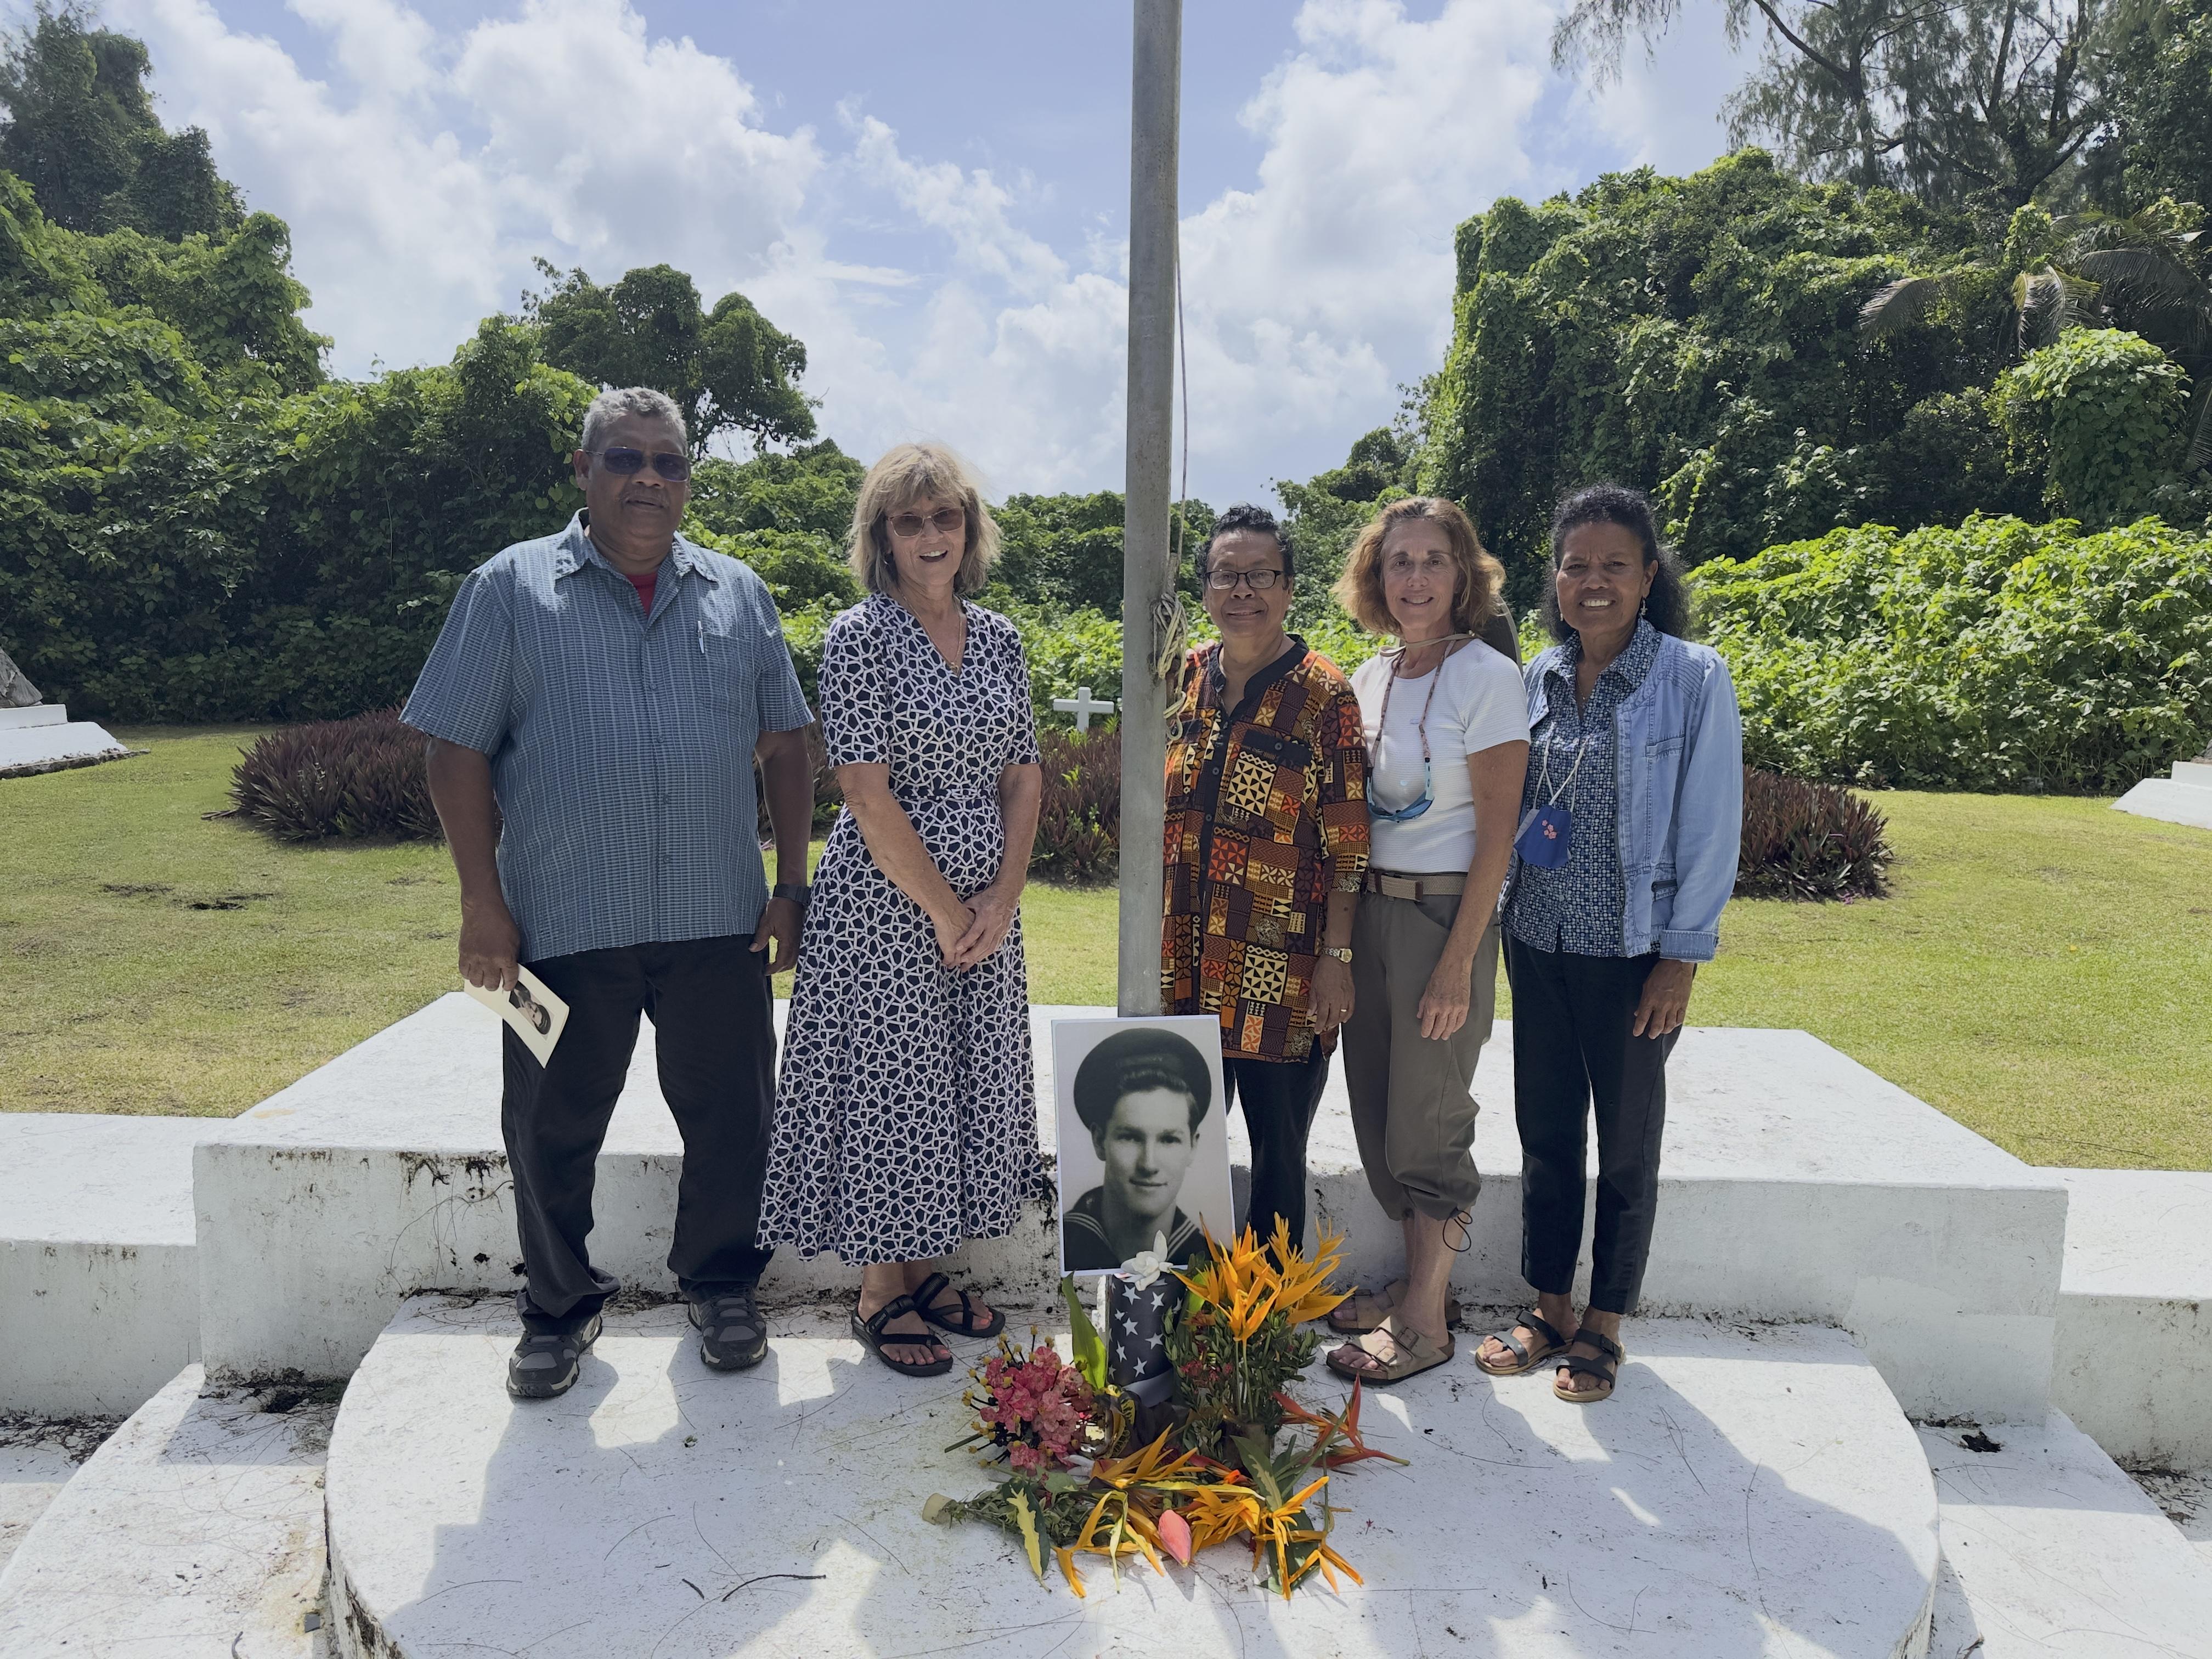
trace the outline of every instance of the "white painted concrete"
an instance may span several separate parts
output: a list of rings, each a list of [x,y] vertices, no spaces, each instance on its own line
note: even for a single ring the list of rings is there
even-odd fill
[[[66,1435],[45,1431],[44,1425],[0,1425],[0,1569],[3,1567],[30,1528],[75,1474],[81,1459],[74,1455]]]
[[[60,1418],[88,1413],[127,1415],[197,1358],[198,1282],[191,1202],[191,1148],[226,1127],[223,1120],[0,1112],[0,1169],[8,1171],[8,1199],[0,1217],[0,1411]]]
[[[22,707],[0,707],[0,732],[17,731],[61,725],[68,722],[65,706],[49,704],[34,704]]]
[[[304,1632],[304,1615],[321,1607],[325,1565],[322,1522],[322,1463],[331,1409],[305,1407],[283,1416],[258,1412],[252,1399],[204,1395],[198,1366],[185,1368],[99,1449],[46,1509],[0,1575],[0,1659],[52,1659],[58,1654],[107,1659],[313,1659],[319,1644]]]
[[[122,757],[129,751],[97,722],[66,720],[66,711],[52,705],[33,707],[56,709],[63,718],[21,724],[0,725],[0,775],[18,769],[39,769],[59,763]]]
[[[1857,1333],[1910,1412],[2039,1419],[2045,1407],[2066,1199],[2064,1188],[1802,1031],[1690,1030],[1670,1066],[1670,1124],[1646,1310],[1836,1322]],[[204,1351],[211,1370],[252,1373],[284,1366],[329,1376],[350,1370],[409,1291],[509,1289],[518,1265],[500,1131],[497,1024],[489,1012],[456,993],[402,1021],[246,1114],[197,1153]],[[599,1165],[594,1259],[628,1282],[663,1292],[681,1145],[655,1085],[651,1029],[647,1024]],[[1503,1024],[1481,1061],[1477,1157],[1488,1181],[1455,1283],[1470,1304],[1519,1299],[1519,1149],[1512,1125],[1510,1036]],[[1348,1271],[1371,1279],[1394,1269],[1396,1229],[1370,1197],[1353,1145],[1340,1067],[1332,1077],[1311,1143],[1316,1224],[1346,1232]],[[963,1272],[1000,1296],[1041,1302],[1052,1291],[1050,1223],[1041,1204],[1012,1238],[971,1246]],[[784,1254],[769,1270],[767,1295],[843,1293],[854,1276],[830,1258],[804,1264]],[[1051,1146],[1048,1023],[1055,1016],[1096,1016],[1098,1009],[1036,1007],[1042,1142]]]
[[[2181,1533],[2209,1569],[2212,1571],[2212,1469],[2189,1471],[2136,1469],[2130,1470],[2131,1477],[2151,1501]]]
[[[2165,1468],[2212,1468],[2212,1173],[2069,1170],[2056,1171],[2067,1183],[2070,1202],[2055,1356],[2052,1401],[2115,1459]]]
[[[1367,1583],[1281,1601],[1253,1583],[1246,1553],[1223,1547],[1188,1570],[1086,1570],[1089,1599],[1031,1579],[1010,1542],[979,1526],[930,1527],[918,1513],[930,1491],[970,1494],[991,1478],[965,1454],[939,1450],[963,1428],[957,1376],[920,1384],[894,1376],[845,1338],[779,1335],[759,1372],[725,1377],[700,1366],[678,1309],[617,1316],[568,1396],[526,1407],[502,1392],[511,1328],[502,1310],[427,1298],[410,1304],[355,1376],[333,1434],[328,1475],[332,1572],[342,1650],[392,1659],[492,1647],[540,1658],[730,1656],[1158,1654],[1594,1656],[1917,1655],[1937,1563],[1934,1496],[1919,1449],[1884,1385],[1850,1339],[1834,1329],[1632,1321],[1620,1395],[1597,1408],[1562,1404],[1540,1376],[1494,1383],[1466,1359],[1366,1401],[1374,1441],[1413,1460],[1406,1469],[1371,1465],[1339,1475],[1337,1541]],[[1314,1396],[1341,1398],[1317,1372]]]
[[[1966,1449],[1961,1429],[1923,1429],[1920,1434],[1941,1498],[1942,1551],[1963,1591],[1972,1628],[1968,1632],[1939,1604],[1931,1656],[1955,1659],[1971,1651],[1980,1659],[2133,1659],[2134,1655],[2202,1659],[2212,1655],[2212,1570],[2126,1474],[2061,1413],[2053,1413],[2044,1426],[2010,1425],[1991,1431],[1996,1451]]]
[[[2212,830],[2212,763],[2183,762],[2175,763],[2170,778],[2144,778],[2114,803],[2117,809],[2138,815]]]

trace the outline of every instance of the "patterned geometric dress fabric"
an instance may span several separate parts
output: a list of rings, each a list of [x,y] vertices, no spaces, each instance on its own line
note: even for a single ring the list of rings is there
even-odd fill
[[[1018,918],[1003,945],[985,962],[960,971],[945,966],[932,922],[874,864],[849,809],[838,816],[817,873],[803,933],[780,1079],[759,1243],[793,1244],[804,1257],[833,1250],[848,1264],[929,1260],[974,1238],[1006,1236],[1041,1182],[1022,928]],[[996,878],[1005,843],[997,782],[1004,768],[1039,760],[1027,670],[1016,629],[1001,617],[969,604],[961,670],[955,675],[912,615],[880,594],[836,617],[826,636],[818,697],[830,764],[888,764],[891,788],[939,870],[964,899]]]

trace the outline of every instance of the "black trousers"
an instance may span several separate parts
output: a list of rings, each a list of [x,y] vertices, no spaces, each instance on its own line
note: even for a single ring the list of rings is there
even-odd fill
[[[1523,1276],[1540,1292],[1565,1295],[1571,1290],[1583,1221],[1588,1120],[1594,1108],[1599,1146],[1590,1309],[1620,1314],[1634,1312],[1645,1270],[1655,1213],[1665,1105],[1665,1064],[1680,1032],[1656,1038],[1632,1036],[1633,1014],[1657,954],[1623,959],[1546,951],[1509,935],[1505,954],[1511,988],[1516,1121],[1523,1152]]]
[[[1310,1133],[1328,1073],[1330,1057],[1316,1045],[1305,1061],[1273,1061],[1232,1055],[1223,1058],[1227,1099],[1243,1105],[1251,1150],[1251,1183],[1246,1221],[1264,1244],[1279,1215],[1285,1220],[1291,1244],[1304,1249],[1307,1211],[1306,1153]]]
[[[763,953],[752,951],[749,934],[586,951],[526,964],[569,1006],[569,1018],[548,1065],[542,1067],[511,1029],[503,1028],[502,1127],[513,1178],[526,1285],[516,1298],[526,1328],[565,1333],[585,1326],[619,1284],[588,1259],[595,1162],[629,1066],[641,1012],[655,1023],[659,1082],[685,1145],[670,1265],[684,1295],[696,1299],[757,1282],[771,1253],[756,1243],[774,1100],[772,994]]]

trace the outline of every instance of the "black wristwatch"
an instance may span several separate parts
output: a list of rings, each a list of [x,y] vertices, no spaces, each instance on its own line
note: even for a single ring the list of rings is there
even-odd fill
[[[806,884],[777,884],[772,889],[771,897],[789,900],[803,908],[807,905],[811,888]]]

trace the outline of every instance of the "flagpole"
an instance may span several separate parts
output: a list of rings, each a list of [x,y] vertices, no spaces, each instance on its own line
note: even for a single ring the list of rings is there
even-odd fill
[[[1182,0],[1133,0],[1122,672],[1121,676],[1118,1005],[1121,1015],[1158,1014],[1162,1007],[1160,974],[1164,876],[1162,857],[1168,684],[1156,672],[1159,640],[1153,617],[1175,586],[1170,530],[1174,383]]]

